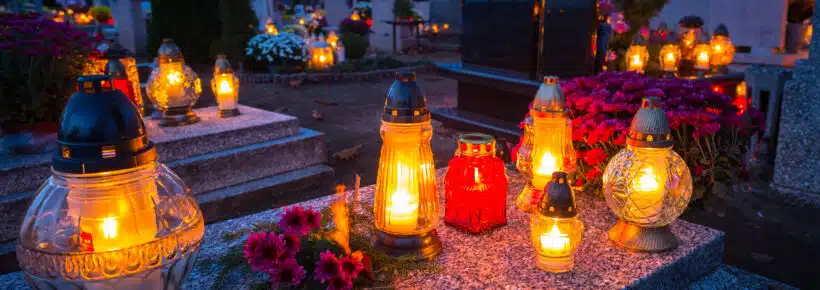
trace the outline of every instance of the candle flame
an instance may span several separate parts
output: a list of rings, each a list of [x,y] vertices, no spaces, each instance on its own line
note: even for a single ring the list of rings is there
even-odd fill
[[[481,182],[481,178],[477,167],[475,168],[474,169],[474,179],[475,183],[480,184]]]
[[[558,250],[568,249],[570,246],[570,240],[568,235],[560,232],[560,229],[556,226],[558,225],[554,223],[550,231],[541,235],[540,238],[541,246],[543,249]]]
[[[182,76],[181,72],[177,71],[174,70],[174,71],[169,72],[167,76],[167,81],[168,79],[169,84],[173,85],[177,85],[182,83]]]
[[[395,192],[391,195],[392,213],[395,215],[410,215],[417,211],[418,207],[418,196],[410,194],[407,182],[411,175],[408,167],[398,162],[397,171],[399,179]]]
[[[675,59],[675,58],[674,54],[670,52],[671,53],[667,53],[666,58],[669,61],[674,61]]]
[[[708,52],[704,51],[701,51],[698,55],[698,60],[702,62],[708,62],[709,60],[709,56]]]
[[[103,230],[103,234],[104,238],[109,239],[116,238],[117,236],[117,222],[115,218],[111,217],[107,218],[104,218],[101,227],[102,232]]]
[[[228,79],[224,79],[219,82],[218,89],[218,93],[221,94],[228,94],[233,93],[233,89],[231,83]]]
[[[654,171],[653,167],[646,167],[641,170],[641,176],[637,179],[637,183],[633,188],[634,190],[642,192],[653,192],[657,191],[660,187],[660,182],[659,184],[658,178]]]
[[[558,163],[556,158],[548,151],[543,154],[536,172],[538,175],[547,176],[551,176],[553,172],[558,171]]]
[[[632,64],[637,65],[641,65],[642,63],[639,55],[635,54],[636,55],[632,55]]]
[[[300,25],[304,25],[304,19],[300,17],[298,21]]]
[[[360,18],[359,14],[354,12],[354,13],[351,14],[350,19],[354,21],[358,21],[362,19]]]
[[[320,55],[319,57],[319,61],[322,63],[326,62],[325,61],[325,57],[324,55]]]

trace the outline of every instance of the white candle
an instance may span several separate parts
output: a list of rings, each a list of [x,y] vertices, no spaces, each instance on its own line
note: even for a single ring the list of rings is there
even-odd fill
[[[546,255],[551,256],[562,256],[566,254],[571,251],[570,243],[570,239],[568,235],[560,232],[560,230],[557,226],[557,224],[553,224],[551,230],[542,234],[539,239],[542,252]]]
[[[549,151],[545,151],[539,161],[539,165],[535,168],[532,182],[534,187],[539,190],[543,190],[544,188],[551,179],[553,173],[559,170],[557,158]]]

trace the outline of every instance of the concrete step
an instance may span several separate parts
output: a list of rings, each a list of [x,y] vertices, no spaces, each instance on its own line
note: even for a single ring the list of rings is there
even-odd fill
[[[217,107],[208,107],[194,110],[202,121],[191,125],[175,127],[159,127],[157,120],[144,120],[150,138],[156,145],[161,162],[167,162],[249,145],[296,135],[299,134],[298,119],[294,117],[240,105],[241,115],[224,119],[217,116]],[[12,155],[0,153],[0,196],[9,196],[34,190],[51,174],[50,166],[54,150],[42,153],[31,155]],[[50,146],[55,150],[57,146]]]
[[[326,163],[327,159],[327,153],[323,133],[302,128],[297,135],[202,155],[166,163],[186,184],[195,196],[222,188],[229,187],[250,181],[283,173]],[[15,239],[30,201],[34,194],[34,190],[12,195],[0,196],[0,241]],[[47,178],[43,178],[38,181],[41,183]]]

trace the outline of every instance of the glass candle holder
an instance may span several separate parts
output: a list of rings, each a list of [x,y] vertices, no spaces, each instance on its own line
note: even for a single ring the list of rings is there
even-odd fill
[[[530,220],[531,240],[537,255],[536,263],[537,267],[545,271],[556,273],[568,272],[574,267],[574,255],[581,241],[584,225],[578,217],[578,211],[573,194],[569,186],[566,173],[560,172],[555,172],[550,182],[544,190],[544,194],[538,204],[538,209]]]
[[[544,82],[536,94],[530,114],[533,118],[533,132],[534,136],[532,154],[531,180],[524,188],[522,192],[518,197],[516,203],[519,209],[528,212],[534,211],[543,189],[551,179],[552,173],[557,171],[574,172],[575,152],[572,142],[571,133],[571,122],[566,113],[565,98],[558,82],[558,77],[544,77]]]
[[[234,74],[226,55],[222,54],[217,56],[214,68],[214,75],[211,84],[211,89],[216,97],[219,110],[218,115],[223,118],[239,115],[238,102],[239,80]]]
[[[649,58],[649,55],[646,46],[642,45],[636,45],[632,44],[628,49],[625,55],[626,66],[628,71],[634,71],[638,72],[643,73]]]
[[[449,163],[447,173],[445,177],[445,223],[463,232],[475,234],[483,233],[506,224],[506,200],[508,183],[503,162],[500,158],[495,156],[496,145],[493,136],[481,134],[467,134],[460,136],[456,153]]]
[[[522,144],[519,149],[517,153],[516,164],[516,169],[522,174],[527,177],[531,177],[532,171],[532,150],[534,141],[533,122],[533,117],[529,115],[525,119],[523,123],[523,135],[521,141]]]
[[[658,252],[673,249],[678,245],[677,239],[667,226],[679,216],[687,206],[692,194],[692,178],[686,163],[672,148],[673,143],[666,114],[659,106],[660,102],[657,98],[649,97],[643,100],[642,107],[633,119],[627,139],[627,147],[615,155],[608,164],[603,176],[603,192],[610,209],[620,218],[618,222],[609,232],[609,239],[619,246],[634,251]]]
[[[714,67],[716,71],[723,72],[727,71],[727,66],[732,62],[735,52],[735,48],[730,39],[728,30],[724,24],[720,24],[715,30],[710,41],[711,53],[710,61],[712,66]]]
[[[431,259],[439,255],[442,248],[435,229],[439,220],[439,202],[433,156],[430,142],[432,135],[432,127],[430,123],[430,115],[425,98],[416,84],[414,73],[399,73],[388,93],[382,118],[381,135],[383,142],[379,163],[374,202],[374,220],[377,231],[376,246],[395,256],[409,255],[418,260]]]
[[[659,62],[662,70],[667,73],[675,73],[678,69],[679,63],[681,59],[681,52],[679,48],[676,44],[665,44],[661,49],[659,55]]]
[[[70,98],[63,113],[58,140],[59,149],[52,162],[52,176],[39,188],[22,224],[17,247],[17,257],[29,285],[34,289],[178,289],[189,272],[197,256],[204,231],[204,219],[196,201],[180,178],[158,161],[154,144],[148,140],[143,122],[138,112],[125,95],[115,90],[106,76],[89,76],[80,78],[80,91]]]
[[[177,126],[195,123],[200,120],[193,111],[192,107],[198,99],[202,91],[201,81],[193,70],[185,64],[182,54],[172,40],[165,38],[159,49],[158,67],[152,71],[148,80],[146,91],[149,97],[157,109],[162,113],[159,124],[163,126]]]
[[[711,47],[707,44],[698,44],[694,49],[693,54],[695,57],[695,66],[694,66],[696,70],[707,71],[710,69],[711,57]]]
[[[143,103],[138,80],[137,81],[136,85],[130,77],[125,64],[119,59],[115,58],[111,58],[106,65],[104,72],[104,74],[110,76],[113,84],[114,88],[124,93],[135,106],[141,115],[143,112]]]
[[[316,41],[311,43],[311,56],[308,64],[310,68],[320,70],[326,69],[331,66],[334,62],[334,50],[331,45],[324,41]]]

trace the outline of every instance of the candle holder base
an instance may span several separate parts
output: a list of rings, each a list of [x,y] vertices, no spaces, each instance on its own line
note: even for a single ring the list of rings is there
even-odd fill
[[[552,273],[563,273],[571,271],[574,265],[574,256],[570,255],[565,257],[551,257],[545,256],[538,254],[536,264],[539,269]]]
[[[541,195],[542,191],[535,188],[532,184],[532,182],[528,182],[525,186],[522,191],[519,195],[516,200],[516,204],[518,208],[522,211],[527,212],[534,212]]]
[[[163,112],[159,124],[160,126],[167,127],[180,126],[192,124],[197,122],[201,119],[193,112],[191,107],[178,107],[176,108],[169,108]]]
[[[383,232],[377,230],[376,237],[376,247],[384,250],[390,255],[395,257],[404,256],[412,256],[414,261],[419,261],[432,260],[436,258],[440,255],[442,248],[441,242],[437,235],[437,231],[434,229],[429,232],[415,235],[396,235]]]
[[[220,109],[218,113],[218,115],[220,118],[224,118],[236,116],[240,115],[240,112],[238,108],[233,108],[235,109],[228,109],[224,110]]]
[[[613,242],[616,246],[635,252],[661,252],[675,249],[679,243],[677,237],[669,230],[668,226],[653,228],[644,228],[631,224],[619,219],[617,223],[608,231],[609,240]]]

